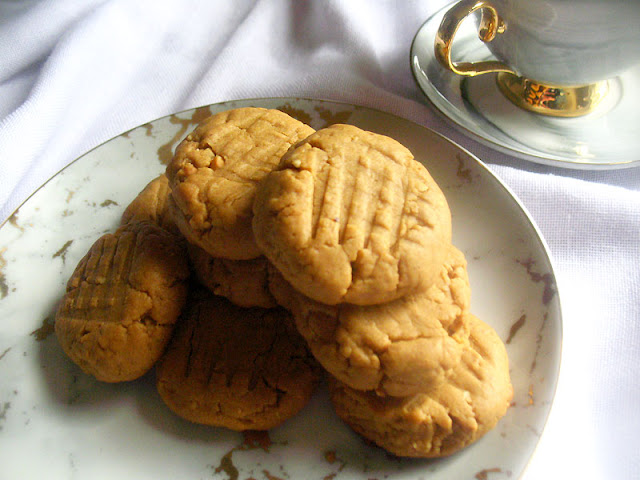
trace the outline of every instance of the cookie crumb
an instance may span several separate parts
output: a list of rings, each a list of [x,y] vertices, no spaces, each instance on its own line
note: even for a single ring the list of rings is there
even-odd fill
[[[41,326],[35,330],[31,332],[31,336],[35,337],[36,341],[40,342],[44,340],[48,337],[55,332],[55,324],[54,320],[51,316],[47,316],[43,321]]]
[[[243,432],[244,440],[243,446],[247,449],[251,449],[260,448],[266,452],[269,452],[269,449],[272,443],[268,431],[254,430],[247,430]]]
[[[335,450],[334,452],[332,449],[331,451],[327,451],[324,456],[326,461],[330,464],[331,464],[335,463],[336,459],[337,459]]]

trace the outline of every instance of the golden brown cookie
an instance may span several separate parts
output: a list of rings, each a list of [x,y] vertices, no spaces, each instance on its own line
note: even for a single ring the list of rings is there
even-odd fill
[[[462,356],[461,362],[454,369],[447,382],[426,393],[404,398],[381,397],[372,392],[357,391],[333,379],[329,379],[329,384],[331,400],[338,415],[359,434],[395,455],[411,457],[439,457],[449,455],[473,443],[494,427],[505,414],[512,400],[513,390],[510,380],[507,354],[504,345],[494,330],[488,325],[469,314],[470,341]]]
[[[281,309],[240,308],[221,297],[206,292],[198,298],[192,299],[181,320],[169,347],[157,366],[157,389],[166,405],[178,415],[192,422],[238,430],[266,430],[279,425],[302,409],[310,398],[319,379],[320,370],[293,326],[288,311]]]
[[[270,288],[278,302],[293,313],[298,330],[307,341],[313,354],[327,371],[352,388],[363,390],[375,390],[379,395],[406,396],[422,392],[443,381],[458,363],[467,342],[468,332],[464,314],[469,309],[470,291],[464,255],[451,245],[447,260],[441,265],[439,277],[431,287],[425,291],[383,304],[364,306],[345,304],[330,306],[316,302],[300,294],[275,272],[270,273]]]
[[[451,237],[451,217],[445,197],[424,166],[415,160],[409,150],[393,139],[348,125],[334,125],[317,132],[289,151],[259,186],[254,205],[253,229],[256,240],[263,252],[291,284],[307,296],[325,304],[349,303],[365,305],[387,302],[429,286],[437,276]]]
[[[315,130],[281,111],[258,108],[240,108],[215,114],[202,123],[180,143],[166,172],[171,188],[175,222],[188,240],[198,245],[214,257],[242,260],[254,258],[261,254],[254,240],[251,226],[252,218],[252,205],[257,184],[273,168],[291,145],[311,134]]]
[[[86,372],[105,382],[115,382],[132,380],[146,373],[161,355],[172,334],[174,325],[186,300],[189,273],[187,256],[181,243],[175,241],[175,237],[160,227],[150,222],[134,222],[121,227],[114,234],[107,234],[97,240],[77,266],[67,284],[67,290],[56,312],[55,329],[60,344],[67,355]]]
[[[196,245],[188,244],[188,251],[193,271],[201,284],[217,295],[224,296],[236,305],[243,307],[253,307],[272,308],[278,305],[268,289],[268,262],[264,256],[249,260],[232,260],[213,257]]]
[[[163,174],[150,181],[144,188],[126,208],[121,218],[121,224],[124,224],[135,221],[149,221],[158,225],[170,232],[176,234],[180,233],[174,222],[168,207],[168,197],[170,191],[167,176]]]

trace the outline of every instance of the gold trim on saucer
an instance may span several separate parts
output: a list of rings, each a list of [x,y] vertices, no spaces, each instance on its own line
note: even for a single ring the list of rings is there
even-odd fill
[[[511,101],[519,107],[532,112],[549,116],[564,117],[578,117],[593,112],[609,92],[609,84],[606,80],[587,85],[569,86],[545,84],[509,73],[502,72],[498,74],[496,81],[501,92]]]

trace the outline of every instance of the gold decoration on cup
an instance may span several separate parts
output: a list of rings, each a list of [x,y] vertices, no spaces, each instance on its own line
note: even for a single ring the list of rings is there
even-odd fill
[[[490,42],[509,28],[498,14],[497,8],[488,0],[462,0],[456,4],[444,15],[435,38],[434,49],[435,55],[440,64],[445,68],[459,75],[472,77],[488,73],[498,73],[497,82],[501,92],[516,105],[528,111],[550,116],[563,117],[577,117],[594,111],[610,90],[607,80],[585,85],[552,85],[522,77],[513,69],[502,61],[454,62],[451,57],[453,40],[463,20],[472,13],[479,10],[481,14],[478,36],[485,43]]]
[[[497,77],[497,83],[501,92],[516,105],[526,110],[545,115],[561,117],[577,117],[593,112],[609,92],[609,84],[607,80],[585,85],[568,86],[544,84],[508,73],[499,73]]]

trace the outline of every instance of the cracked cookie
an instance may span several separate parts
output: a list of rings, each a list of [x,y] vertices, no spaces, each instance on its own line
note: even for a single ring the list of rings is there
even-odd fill
[[[256,187],[266,174],[277,165],[281,157],[289,147],[314,132],[312,128],[280,111],[261,108],[240,108],[215,114],[203,122],[180,143],[166,171],[171,189],[171,203],[176,223],[187,240],[198,245],[212,256],[240,260],[247,260],[261,255],[253,237],[252,226],[252,208]]]
[[[266,430],[277,426],[297,413],[309,401],[319,379],[320,370],[293,325],[289,313],[283,309],[240,308],[230,302],[203,289],[191,298],[169,346],[157,366],[157,389],[165,404],[176,414],[192,422],[238,430]]]
[[[473,443],[494,427],[505,414],[512,400],[513,390],[510,380],[508,361],[505,347],[493,328],[469,314],[470,341],[462,356],[461,361],[455,368],[446,382],[425,393],[403,398],[381,397],[372,392],[357,391],[334,379],[329,379],[330,398],[338,415],[360,435],[395,455],[411,457],[440,457],[449,455]]]
[[[192,269],[200,283],[215,294],[226,298],[236,305],[243,307],[253,307],[272,308],[278,305],[268,289],[268,261],[262,256],[249,260],[232,260],[213,257],[196,245],[188,244],[187,248],[191,262]]]
[[[155,224],[143,221],[124,225],[112,234],[106,234],[96,241],[77,266],[67,284],[66,292],[58,308],[55,319],[55,331],[60,344],[67,355],[84,371],[105,382],[116,382],[136,379],[148,371],[162,354],[172,334],[174,325],[186,300],[189,273],[187,256],[181,243],[176,241],[174,236]]]
[[[414,159],[410,151],[394,139],[347,125],[336,124],[318,131],[288,151],[279,164],[260,184],[254,202],[253,230],[256,241],[262,251],[292,285],[307,296],[325,304],[350,303],[364,305],[384,303],[428,287],[436,278],[451,238],[451,219],[447,202],[442,192],[424,166]]]
[[[468,330],[465,313],[469,310],[470,290],[464,254],[451,245],[446,260],[441,265],[439,275],[434,284],[425,291],[379,305],[361,306],[345,303],[333,306],[322,304],[300,294],[273,268],[269,278],[271,291],[278,302],[293,313],[298,330],[306,340],[311,351],[325,369],[342,382],[357,390],[375,390],[379,395],[408,396],[431,389],[433,385],[443,382],[459,362],[468,340]]]
[[[177,235],[180,233],[173,220],[168,207],[168,198],[170,190],[166,175],[162,174],[149,182],[130,204],[126,208],[121,218],[121,224],[137,221],[149,221],[158,225],[168,231]]]

